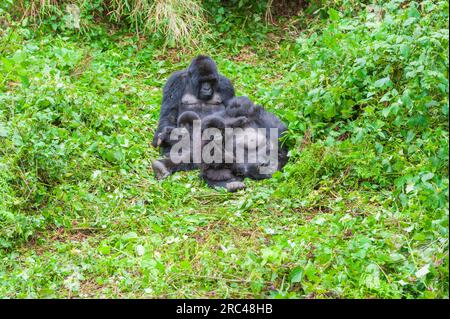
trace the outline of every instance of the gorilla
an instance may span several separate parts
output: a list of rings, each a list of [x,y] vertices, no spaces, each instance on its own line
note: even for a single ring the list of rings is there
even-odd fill
[[[243,122],[240,127],[244,130],[240,132],[235,131],[236,141],[234,146],[246,150],[247,161],[237,161],[233,167],[233,172],[238,176],[248,177],[256,180],[270,178],[276,170],[281,170],[288,161],[288,151],[287,147],[279,142],[279,138],[287,131],[287,126],[275,115],[267,111],[260,105],[254,105],[252,101],[247,97],[235,97],[229,101],[226,110],[227,116],[237,118],[246,117],[247,121]],[[268,151],[276,146],[277,150],[277,166],[269,168],[272,163],[266,159],[260,157],[256,163],[251,161],[248,155],[256,151],[254,146],[259,147],[264,146],[265,143],[265,150]],[[271,129],[276,129],[276,141],[271,135]],[[262,167],[268,168],[265,172],[261,172]],[[252,134],[257,134],[253,138],[253,142],[251,144]],[[239,126],[234,123],[235,128]]]
[[[172,147],[178,143],[182,146],[180,150],[177,163],[173,162],[168,152],[167,156],[159,160],[154,161],[152,164],[157,179],[162,179],[168,176],[172,173],[184,169],[182,168],[189,169],[190,167],[194,168],[193,163],[193,149],[191,141],[193,135],[193,124],[195,120],[200,120],[200,116],[196,113],[192,111],[186,111],[181,114],[178,119],[177,124],[178,131],[173,128],[171,129],[171,136],[167,136],[167,145],[169,142]],[[177,134],[172,134],[173,133],[179,133]]]
[[[207,150],[219,150],[219,157],[214,161],[208,162],[202,161],[200,168],[202,177],[209,186],[215,187],[220,186],[232,191],[244,188],[243,179],[247,177],[254,179],[270,178],[276,170],[281,170],[286,163],[288,151],[285,145],[279,147],[279,138],[287,129],[286,125],[279,120],[276,116],[268,112],[260,105],[255,106],[247,97],[235,97],[229,101],[225,110],[205,117],[202,123],[202,131],[212,128],[216,129],[215,133],[220,137],[211,140],[211,134],[207,134],[207,138],[202,143],[202,154],[208,144],[217,143]],[[271,150],[277,150],[277,154],[270,154],[276,157],[275,165],[266,153]],[[275,129],[276,136],[271,136],[270,128]],[[226,147],[227,138],[232,142],[231,147]],[[240,159],[237,150],[242,150]],[[227,132],[227,128],[235,128],[234,129]]]
[[[219,151],[219,158],[215,157],[215,162],[206,162],[203,160],[204,156],[200,157],[200,162],[201,176],[210,188],[223,187],[232,192],[245,187],[241,177],[234,176],[231,170],[232,164],[225,163],[225,156],[223,155],[224,145],[224,141],[222,137],[225,127],[233,127],[245,125],[247,119],[243,116],[231,119],[226,119],[223,112],[218,112],[206,117],[204,123],[207,125],[200,125],[199,130],[203,133],[207,132],[198,138],[201,140],[199,153],[203,154],[207,147],[212,156],[215,151]],[[193,163],[193,151],[194,147],[190,140],[194,134],[194,121],[200,121],[199,115],[192,111],[185,111],[180,116],[177,123],[177,128],[172,130],[170,140],[173,145],[169,156],[154,162],[153,166],[155,171],[163,172],[166,176],[177,169],[183,163]],[[207,129],[213,129],[212,134],[208,135]],[[172,161],[176,156],[176,162]],[[160,164],[160,167],[155,166]]]
[[[163,155],[167,157],[174,142],[170,140],[170,133],[177,126],[180,114],[189,111],[196,113],[200,119],[208,115],[218,112],[223,111],[227,102],[235,96],[234,89],[229,79],[218,73],[217,67],[214,61],[208,56],[200,55],[193,59],[187,69],[175,72],[169,78],[163,89],[163,97],[158,126],[153,139],[152,145],[155,147],[160,147]],[[155,161],[152,165],[157,178],[163,178],[176,171],[183,170],[190,170],[198,167],[198,163],[188,163],[166,167],[167,161],[165,159]]]
[[[242,177],[235,175],[233,171],[234,163],[234,158],[233,149],[228,150],[225,144],[226,128],[235,128],[243,126],[247,123],[248,119],[244,116],[232,117],[228,116],[226,111],[222,111],[205,117],[202,123],[202,131],[203,135],[201,147],[202,153],[202,161],[200,167],[200,177],[206,182],[208,186],[215,188],[219,187],[223,187],[232,192],[245,188]],[[209,161],[205,161],[205,153],[214,160]]]

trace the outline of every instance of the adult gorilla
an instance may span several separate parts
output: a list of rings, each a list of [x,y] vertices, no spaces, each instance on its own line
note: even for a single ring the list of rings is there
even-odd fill
[[[197,113],[201,119],[205,116],[220,111],[224,110],[226,103],[235,96],[234,89],[229,79],[218,73],[217,67],[215,63],[210,57],[200,55],[192,60],[188,68],[184,70],[178,71],[172,74],[165,85],[163,91],[163,96],[158,127],[155,133],[152,144],[155,147],[161,147],[163,155],[167,157],[174,142],[169,139],[171,130],[176,127],[179,116],[186,111],[191,111]],[[173,167],[166,167],[164,160],[158,160],[153,163],[153,168],[157,178],[163,178],[175,171],[194,169],[199,166],[194,163],[177,165]]]

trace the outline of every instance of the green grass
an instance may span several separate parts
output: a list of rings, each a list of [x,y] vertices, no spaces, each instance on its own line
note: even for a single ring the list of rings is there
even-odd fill
[[[118,32],[111,35],[100,28],[90,35],[39,33],[13,23],[0,34],[0,298],[49,297],[103,297],[140,298],[144,297],[355,298],[449,298],[448,226],[448,1],[403,2],[394,0],[379,8],[364,9],[352,15],[329,9],[328,18],[311,20],[307,29],[288,35],[283,27],[254,34],[236,28],[190,52],[161,49],[157,44]],[[287,142],[291,147],[290,163],[270,180],[246,182],[247,190],[232,194],[207,188],[197,172],[180,172],[159,183],[154,179],[150,164],[159,154],[150,144],[158,119],[162,87],[171,72],[186,67],[192,57],[200,52],[212,55],[222,73],[233,80],[238,95],[247,95],[289,123]]]

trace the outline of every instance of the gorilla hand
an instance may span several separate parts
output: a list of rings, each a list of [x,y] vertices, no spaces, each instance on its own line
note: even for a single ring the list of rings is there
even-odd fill
[[[164,163],[164,160],[160,161],[161,160],[155,160],[152,164],[152,168],[154,172],[155,176],[157,180],[161,180],[169,176],[170,174],[169,170],[168,169]]]
[[[170,139],[170,135],[174,127],[170,126],[165,126],[158,135],[157,142],[157,146],[159,146],[163,143],[168,143]]]

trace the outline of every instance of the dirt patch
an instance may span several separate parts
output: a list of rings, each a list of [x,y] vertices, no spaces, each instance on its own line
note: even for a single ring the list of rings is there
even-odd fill
[[[309,5],[309,1],[303,0],[269,0],[270,7],[266,13],[266,19],[271,22],[274,22],[277,17],[291,17],[297,15],[300,11],[304,9]]]
[[[84,281],[80,281],[80,289],[78,293],[79,296],[83,298],[98,298],[98,296],[101,296],[101,291],[102,291],[104,287],[103,286],[98,284],[92,280],[88,280]]]
[[[66,229],[62,227],[58,227],[51,236],[50,239],[53,241],[65,242],[70,241],[75,241],[80,242],[85,240],[97,231],[97,229],[93,228],[78,228]]]
[[[256,62],[256,54],[252,48],[250,47],[246,47],[242,48],[238,55],[232,57],[233,61],[240,62],[247,62],[253,64],[257,63]]]

